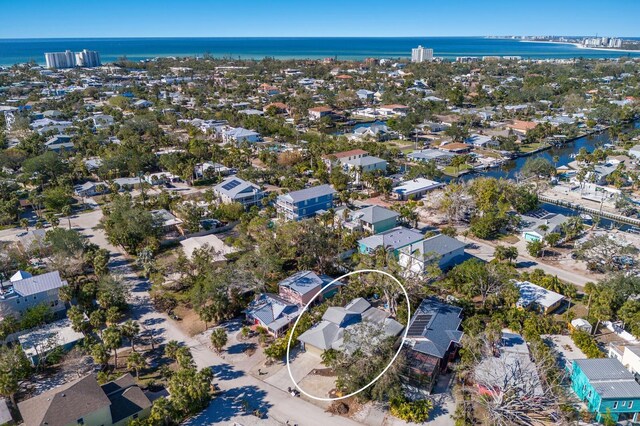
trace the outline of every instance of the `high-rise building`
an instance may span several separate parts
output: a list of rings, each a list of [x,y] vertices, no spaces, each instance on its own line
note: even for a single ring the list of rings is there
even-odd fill
[[[90,51],[86,49],[80,52],[74,52],[67,50],[64,52],[59,52],[45,53],[46,64],[47,68],[53,68],[57,69],[72,68],[77,66],[82,67],[97,67],[101,65],[100,56],[97,51]]]
[[[47,68],[54,68],[58,69],[67,68],[71,68],[75,66],[75,58],[74,53],[69,50],[64,51],[66,52],[61,52],[45,53],[46,64]]]
[[[97,67],[101,66],[101,64],[99,52],[95,51],[90,51],[84,48],[83,51],[75,53],[76,62],[76,66],[83,67]]]
[[[416,48],[412,48],[412,54],[411,61],[414,62],[421,63],[419,62],[429,61],[433,60],[433,49],[423,47],[420,45]]]

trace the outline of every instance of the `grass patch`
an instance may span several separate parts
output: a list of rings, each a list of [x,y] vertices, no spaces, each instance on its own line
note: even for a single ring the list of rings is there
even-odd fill
[[[521,145],[520,150],[523,153],[529,153],[537,150],[543,148],[545,148],[549,146],[548,144],[543,142],[541,142],[537,143],[525,144]]]
[[[448,176],[455,177],[459,176],[467,172],[472,169],[472,166],[468,164],[465,164],[458,167],[458,168],[451,166],[447,166],[442,169],[443,173]]]

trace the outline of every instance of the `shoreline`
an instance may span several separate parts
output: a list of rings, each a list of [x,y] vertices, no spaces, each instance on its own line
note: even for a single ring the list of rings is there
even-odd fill
[[[533,40],[519,40],[520,42],[529,43],[538,43],[553,44],[572,45],[578,49],[600,51],[614,52],[631,53],[635,53],[640,54],[640,49],[636,50],[626,49],[608,48],[600,47],[586,47],[579,43],[569,42]]]

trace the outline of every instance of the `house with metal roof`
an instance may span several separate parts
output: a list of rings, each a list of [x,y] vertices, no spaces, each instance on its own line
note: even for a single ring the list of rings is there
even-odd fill
[[[444,270],[463,260],[465,253],[465,244],[454,238],[441,234],[439,234],[404,247],[399,250],[399,264],[404,267],[407,274],[419,275],[424,274],[430,265],[437,262],[439,268]]]
[[[95,374],[90,374],[26,400],[19,403],[18,408],[26,425],[49,426],[67,426],[71,425],[100,426],[125,426],[132,420],[145,418],[149,415],[152,403],[135,381],[131,374],[126,374],[115,380],[100,386]]]
[[[258,185],[248,181],[246,181],[235,176],[230,176],[219,184],[213,187],[214,194],[225,204],[237,202],[248,208],[257,204],[261,201],[265,194]]]
[[[330,349],[339,350],[354,350],[345,347],[345,334],[357,332],[359,324],[366,324],[378,327],[381,333],[379,338],[399,336],[404,327],[394,319],[388,312],[373,306],[363,298],[356,298],[343,307],[339,306],[329,307],[325,312],[320,322],[302,334],[298,338],[307,352],[320,356],[325,351]]]
[[[527,281],[523,281],[514,283],[520,292],[520,298],[517,302],[517,307],[526,309],[531,308],[539,309],[546,314],[550,313],[557,309],[566,298],[562,295]]]
[[[318,293],[333,280],[330,276],[318,274],[312,271],[300,271],[283,280],[278,284],[280,297],[300,306],[304,306]],[[334,289],[328,288],[322,293],[325,295]],[[321,301],[323,296],[319,296],[316,300]],[[336,283],[337,287],[341,283]]]
[[[562,226],[569,218],[566,216],[561,214],[551,213],[543,209],[538,210],[521,215],[521,220],[522,236],[525,241],[539,241],[543,240],[545,236],[551,233],[562,233]]]
[[[416,230],[403,227],[397,227],[387,231],[358,240],[358,248],[360,253],[365,254],[373,254],[379,247],[383,247],[387,251],[391,251],[397,257],[401,249],[424,239],[424,235]]]
[[[582,359],[573,361],[571,375],[571,388],[578,398],[586,403],[589,412],[594,413],[597,421],[601,422],[606,414],[610,415],[612,420],[616,422],[630,421],[635,423],[640,420],[640,387],[633,374],[629,372],[619,360],[614,358],[600,358],[598,359]]]
[[[463,334],[461,330],[462,316],[462,309],[442,302],[435,298],[431,297],[423,300],[411,319],[405,342],[405,352],[407,359],[408,372],[407,385],[431,392],[440,373],[446,370],[448,364],[455,356],[460,345]]]
[[[53,312],[64,310],[65,306],[59,296],[59,289],[64,286],[68,285],[66,281],[62,280],[58,271],[51,272],[35,276],[23,271],[19,271],[11,277],[9,281],[0,283],[0,318],[11,316],[19,317],[28,309],[37,305],[44,304],[50,307]]]
[[[412,152],[407,155],[407,159],[411,161],[418,162],[425,162],[434,161],[436,164],[444,166],[449,165],[451,161],[456,155],[452,153],[446,152],[436,149],[425,149],[423,150],[417,150]]]
[[[331,209],[334,204],[334,196],[336,192],[331,185],[324,184],[288,193],[277,197],[275,207],[278,215],[286,220],[299,220],[313,216],[320,211],[325,211]]]
[[[32,364],[36,366],[52,351],[59,348],[66,352],[70,350],[79,342],[84,338],[84,333],[74,331],[71,322],[68,318],[67,318],[39,327],[19,336],[18,340],[25,354]]]
[[[419,199],[429,192],[444,186],[442,183],[423,178],[417,178],[412,180],[401,182],[399,185],[392,189],[392,197],[398,200],[404,201],[412,199]]]
[[[373,205],[354,211],[348,210],[345,216],[337,217],[338,222],[344,227],[352,231],[362,231],[373,234],[384,232],[396,227],[399,213],[381,206]]]
[[[283,298],[278,295],[268,293],[264,293],[251,303],[245,311],[247,322],[255,326],[262,327],[275,337],[281,336],[302,312],[302,307]]]

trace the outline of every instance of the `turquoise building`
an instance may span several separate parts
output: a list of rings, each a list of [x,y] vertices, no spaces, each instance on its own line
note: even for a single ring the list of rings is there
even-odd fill
[[[573,361],[571,374],[572,382],[572,389],[579,398],[586,403],[589,412],[594,413],[597,421],[601,422],[608,411],[615,422],[625,421],[640,421],[640,385],[636,381],[634,375],[627,370],[619,360],[612,358],[603,358],[601,359],[585,359]]]

